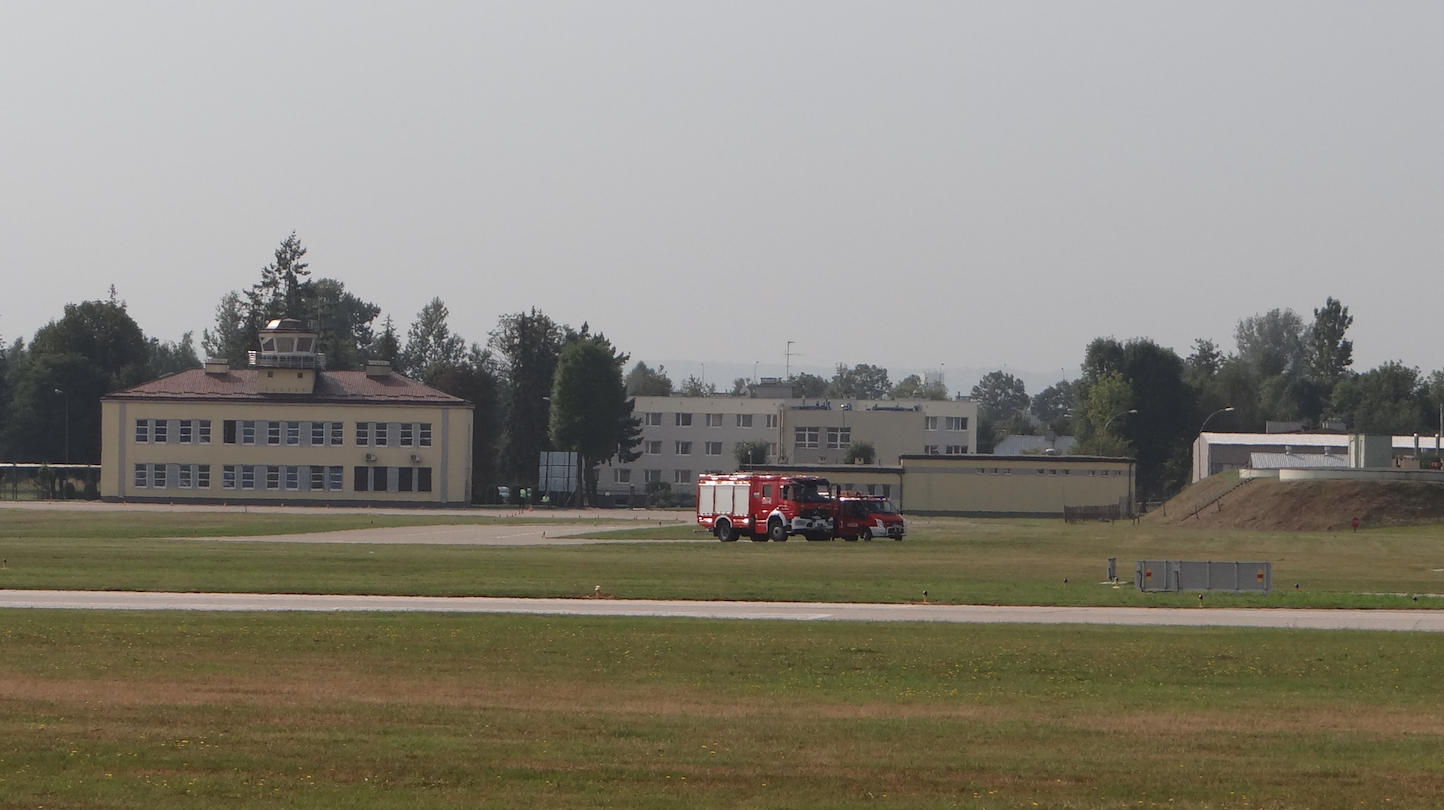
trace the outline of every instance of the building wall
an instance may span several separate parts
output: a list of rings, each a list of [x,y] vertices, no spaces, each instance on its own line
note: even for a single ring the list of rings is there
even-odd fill
[[[1134,464],[1131,460],[1075,456],[1041,457],[1009,457],[981,456],[962,458],[913,457],[903,457],[903,498],[906,512],[917,514],[1011,517],[1062,517],[1064,506],[1100,506],[1120,504],[1125,514],[1134,511]]]
[[[832,401],[828,409],[815,408],[816,400],[714,397],[641,397],[637,397],[634,414],[643,419],[642,456],[636,463],[611,463],[600,471],[599,490],[610,493],[643,492],[651,478],[676,487],[690,488],[699,472],[736,472],[736,444],[760,440],[769,443],[769,463],[841,464],[851,442],[872,442],[880,464],[894,464],[903,454],[947,451],[970,452],[976,445],[976,404],[968,401]]]
[[[464,504],[470,501],[470,458],[472,414],[471,407],[303,402],[149,401],[103,400],[101,495],[107,499],[162,501],[256,501],[302,503],[345,502]],[[282,423],[278,445],[270,445],[268,431],[258,424],[255,445],[243,445],[239,423],[235,444],[225,443],[224,426],[227,420]],[[358,445],[357,423],[388,423],[388,446]],[[166,443],[136,441],[136,420],[166,420]],[[210,444],[199,444],[199,424],[192,428],[192,443],[181,443],[180,420],[210,420]],[[321,446],[311,445],[311,422],[341,423],[340,444],[331,444],[329,426]],[[410,446],[401,446],[401,424],[431,424],[431,446],[420,446],[421,436],[414,428]],[[356,490],[357,467],[366,468],[368,487],[378,483],[374,469],[385,468],[387,491]],[[155,465],[166,465],[164,486],[136,486],[136,464],[148,465],[147,484],[154,484]],[[253,489],[242,489],[241,466],[257,467]],[[321,489],[311,489],[311,467],[326,468]],[[226,488],[225,466],[237,466],[235,488]],[[288,444],[287,424],[300,422],[296,445]],[[277,489],[267,488],[270,467],[279,467]],[[431,492],[417,491],[425,469],[429,470]],[[208,487],[199,487],[202,465],[209,465]],[[406,475],[399,470],[410,469],[411,491],[399,491]],[[288,488],[288,473],[295,467],[295,489]],[[190,467],[189,487],[183,487],[185,472],[179,465]],[[341,468],[339,488],[331,471]]]

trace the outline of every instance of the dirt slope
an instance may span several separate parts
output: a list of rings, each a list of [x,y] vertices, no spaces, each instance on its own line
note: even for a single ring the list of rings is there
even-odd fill
[[[1349,531],[1352,517],[1359,516],[1362,527],[1444,523],[1444,484],[1419,482],[1381,481],[1318,481],[1280,482],[1276,480],[1256,480],[1233,487],[1237,480],[1214,476],[1184,490],[1161,509],[1144,516],[1145,523],[1216,528],[1285,531]]]

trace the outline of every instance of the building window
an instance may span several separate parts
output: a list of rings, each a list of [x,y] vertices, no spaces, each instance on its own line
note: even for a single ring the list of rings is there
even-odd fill
[[[413,481],[413,469],[409,467],[400,467],[397,471],[397,492],[411,492]]]
[[[778,414],[766,414],[766,428],[778,428]]]
[[[328,474],[327,488],[332,491],[338,491],[342,490],[343,486],[344,468],[340,466],[332,466],[327,468]]]
[[[693,414],[689,413],[675,413],[675,425],[679,427],[690,427],[692,424],[692,420]]]
[[[947,445],[944,449],[944,453],[947,455],[966,455],[968,452],[968,445]]]
[[[241,468],[241,489],[246,490],[253,490],[255,487],[255,468],[251,465],[243,465]]]
[[[353,485],[353,490],[357,492],[364,492],[369,490],[369,468],[362,466],[354,466]]]
[[[414,428],[412,423],[402,423],[400,426],[400,431],[399,446],[406,447],[412,447],[414,439]]]
[[[389,423],[374,423],[373,428],[373,445],[379,447],[386,447],[388,444],[388,433]]]
[[[432,446],[432,423],[420,423],[419,428],[419,445],[422,447],[428,447]]]
[[[797,427],[795,430],[795,443],[797,447],[807,449],[814,449],[820,447],[820,428],[816,427]]]
[[[333,446],[342,446],[344,439],[344,428],[342,422],[332,422],[327,424],[329,425],[329,444]]]
[[[710,413],[705,415],[706,427],[721,427],[723,423],[723,414],[719,413]]]
[[[168,432],[168,424],[167,420],[158,419],[153,421],[153,432],[152,439],[153,443],[162,444],[166,444],[168,441],[167,430]]]
[[[267,445],[279,446],[281,441],[281,423],[277,421],[266,422],[267,426]]]
[[[778,446],[776,442],[772,442],[768,444],[768,454],[770,458],[776,458],[778,454]]]
[[[265,482],[265,488],[268,490],[279,490],[281,478],[281,466],[266,466],[264,468],[266,477]]]
[[[647,484],[661,483],[661,469],[648,469],[644,471],[644,482]]]
[[[324,489],[326,468],[321,466],[313,466],[309,467],[309,486],[311,490],[315,491]]]
[[[356,446],[370,446],[370,423],[366,422],[356,422],[355,442]]]
[[[202,446],[211,444],[211,420],[204,419],[198,421],[198,430],[199,442]]]
[[[645,416],[644,424],[648,426],[661,426],[663,414],[662,412],[647,412]]]
[[[152,464],[151,487],[163,489],[167,487],[167,465],[163,464]]]
[[[242,435],[242,439],[241,443],[244,445],[254,445],[256,442],[256,421],[243,421],[241,429]]]
[[[185,464],[181,464],[178,469],[177,486],[182,489],[188,489],[192,488],[193,479],[192,478],[192,469],[191,465]]]
[[[614,475],[614,483],[625,484],[631,483],[631,469],[613,469]]]
[[[325,444],[327,423],[314,421],[310,423],[310,444],[313,446],[321,446]]]
[[[416,488],[418,492],[432,492],[432,468],[428,467],[417,468],[417,486]]]
[[[938,430],[939,419],[935,416],[925,416],[925,430],[930,431],[934,431]]]
[[[963,431],[968,429],[968,421],[967,417],[962,417],[948,416],[945,421],[945,428],[949,431]]]
[[[753,428],[753,414],[736,414],[736,427],[741,428]]]
[[[146,488],[148,485],[148,475],[149,469],[147,464],[134,464],[134,486],[138,488]]]
[[[285,488],[290,491],[299,491],[299,467],[293,465],[285,467]]]
[[[662,443],[659,439],[655,441],[646,441],[644,450],[646,455],[660,455],[662,452]]]
[[[389,491],[388,480],[388,467],[372,467],[372,491],[381,492],[385,492]]]
[[[222,488],[228,490],[233,490],[237,487],[236,465],[223,465],[222,472]]]
[[[692,448],[692,442],[688,441],[677,441],[675,444],[675,455],[690,455]]]
[[[830,449],[844,449],[850,446],[851,442],[850,435],[850,428],[844,427],[836,428],[830,426],[827,430],[827,447]]]
[[[201,489],[210,489],[210,464],[202,464],[197,466],[196,484],[196,488]]]
[[[300,446],[300,422],[286,422],[286,444],[289,446]]]
[[[223,420],[223,443],[233,445],[237,443],[237,420]]]
[[[938,445],[925,445],[923,449],[923,455],[938,455],[940,454]]]
[[[714,456],[718,456],[722,455],[722,442],[705,442],[705,451],[706,455]]]
[[[687,484],[691,483],[691,470],[674,470],[673,483],[678,484]]]
[[[135,443],[149,443],[150,439],[150,421],[145,419],[137,419],[135,425]]]
[[[192,444],[194,439],[193,420],[179,420],[179,443],[184,444]]]

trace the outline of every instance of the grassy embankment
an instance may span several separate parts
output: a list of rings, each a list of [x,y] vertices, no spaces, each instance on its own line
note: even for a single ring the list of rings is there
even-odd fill
[[[1444,599],[1410,596],[1444,592],[1444,528],[1422,527],[1315,533],[1254,532],[1124,524],[1065,525],[1060,521],[914,520],[908,540],[865,543],[650,543],[557,547],[524,547],[227,543],[165,538],[273,534],[375,526],[468,521],[438,516],[376,516],[108,514],[33,513],[0,509],[1,587],[12,588],[455,595],[574,596],[590,594],[596,585],[617,598],[916,602],[927,589],[932,601],[951,603],[1080,605],[1198,605],[1196,595],[1142,595],[1130,588],[1135,559],[1272,560],[1276,593],[1268,597],[1210,595],[1209,606],[1444,607]],[[610,534],[645,539],[707,537],[684,525]],[[1123,588],[1100,587],[1109,556],[1117,557]]]
[[[1012,807],[1331,808],[1439,806],[1444,800],[1444,719],[1436,673],[1444,669],[1444,637],[1413,634],[1201,629],[815,624],[431,615],[238,615],[3,611],[0,620],[0,807],[788,807]]]

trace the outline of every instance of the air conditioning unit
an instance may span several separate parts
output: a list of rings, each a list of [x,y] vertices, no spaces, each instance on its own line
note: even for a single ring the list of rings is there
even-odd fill
[[[419,454],[410,454],[410,461],[414,463],[419,463],[422,459]]]
[[[377,461],[377,456],[373,453],[365,453],[365,460],[369,463]]]

